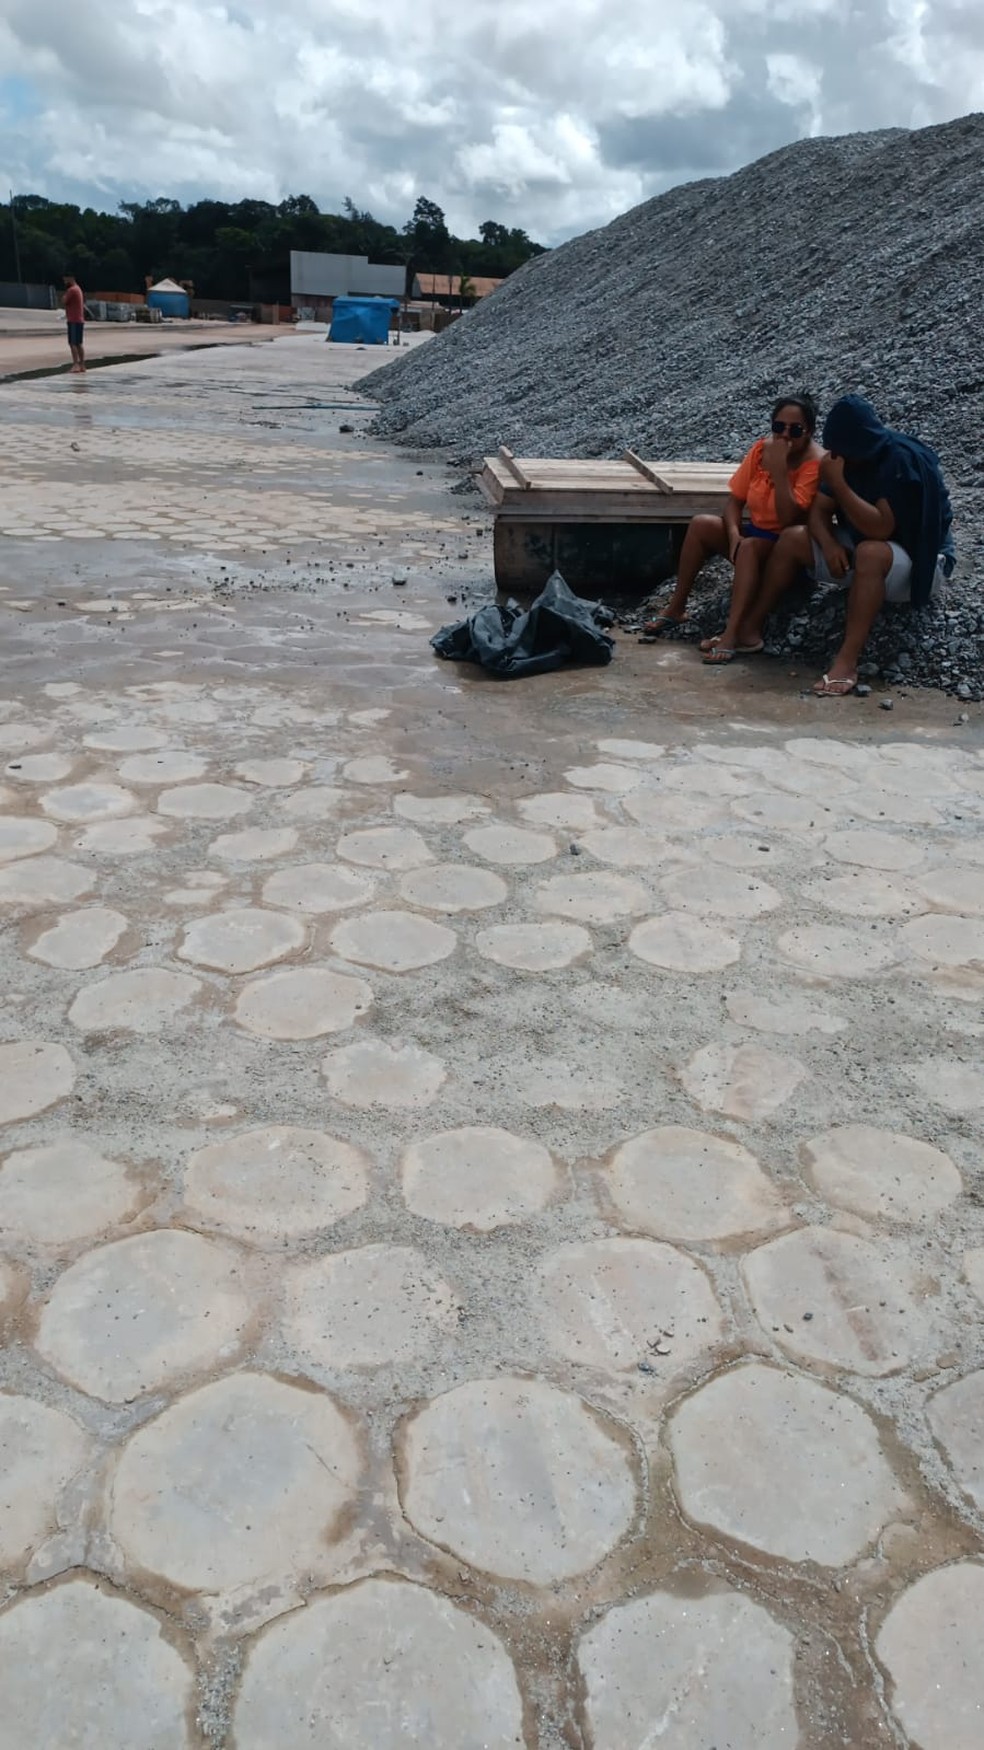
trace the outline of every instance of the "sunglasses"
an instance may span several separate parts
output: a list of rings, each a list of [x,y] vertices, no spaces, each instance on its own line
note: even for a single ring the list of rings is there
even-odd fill
[[[804,435],[807,429],[802,422],[785,422],[774,418],[771,423],[772,433],[777,436],[787,435],[791,438],[798,439]]]

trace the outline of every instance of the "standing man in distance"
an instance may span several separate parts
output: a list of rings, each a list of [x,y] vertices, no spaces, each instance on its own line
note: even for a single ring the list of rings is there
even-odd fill
[[[65,286],[64,301],[68,342],[73,362],[71,368],[73,373],[85,373],[84,352],[84,294],[73,274],[65,274],[64,279]]]

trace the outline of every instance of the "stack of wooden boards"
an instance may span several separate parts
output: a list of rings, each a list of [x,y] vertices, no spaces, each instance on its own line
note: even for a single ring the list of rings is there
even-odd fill
[[[685,526],[696,512],[722,510],[734,464],[695,462],[645,461],[627,450],[620,460],[583,460],[516,457],[506,447],[485,460],[478,484],[495,513],[495,571],[498,587],[523,593],[538,590],[554,570],[559,570],[574,590],[591,594],[630,589],[645,593],[673,572]]]

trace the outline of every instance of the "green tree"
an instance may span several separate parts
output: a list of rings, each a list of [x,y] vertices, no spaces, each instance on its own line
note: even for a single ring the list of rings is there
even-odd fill
[[[451,239],[443,210],[434,202],[422,196],[417,199],[411,219],[404,225],[403,233],[408,242],[413,267],[436,273],[447,272],[451,256]]]

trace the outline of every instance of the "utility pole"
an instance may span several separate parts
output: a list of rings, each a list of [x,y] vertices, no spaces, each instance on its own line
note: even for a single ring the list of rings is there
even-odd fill
[[[12,237],[16,277],[18,285],[22,283],[22,277],[19,250],[19,243],[16,222],[16,217],[13,190],[9,191]]]

